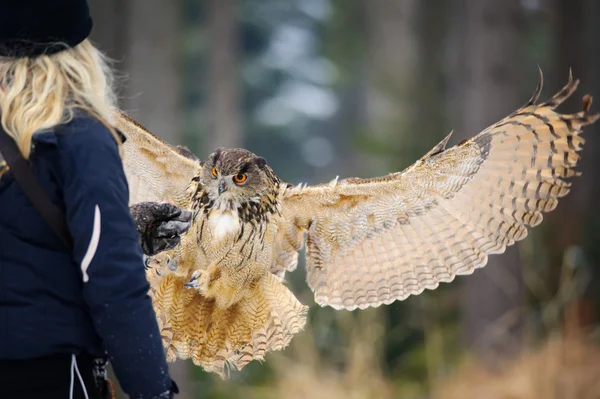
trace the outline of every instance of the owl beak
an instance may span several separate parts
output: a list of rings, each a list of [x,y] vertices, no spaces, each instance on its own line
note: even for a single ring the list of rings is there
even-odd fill
[[[224,192],[226,191],[226,184],[225,180],[221,180],[219,183],[218,190],[218,194],[219,196]]]

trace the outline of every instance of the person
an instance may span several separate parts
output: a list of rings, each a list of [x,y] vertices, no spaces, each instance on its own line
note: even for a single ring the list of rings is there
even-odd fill
[[[111,86],[111,73],[103,56],[87,38],[93,26],[86,0],[0,0],[0,126],[16,143],[45,192],[64,213],[72,245],[66,246],[25,195],[9,169],[3,167],[0,178],[0,397],[4,399],[100,398],[93,372],[94,359],[106,354],[124,391],[132,398],[171,398],[178,390],[169,375],[155,314],[149,297],[140,240],[149,254],[177,245],[177,234],[183,231],[190,218],[171,205],[143,204],[135,210],[137,227],[128,208],[128,188],[120,156],[122,138],[111,123],[115,100]],[[178,223],[169,225],[170,218]]]

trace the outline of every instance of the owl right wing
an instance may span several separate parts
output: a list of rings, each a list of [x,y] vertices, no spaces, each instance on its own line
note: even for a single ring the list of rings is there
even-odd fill
[[[188,190],[194,178],[200,174],[201,168],[200,162],[192,156],[189,150],[175,148],[160,139],[121,111],[117,111],[115,117],[115,126],[126,138],[123,148],[123,163],[130,190],[130,205],[144,201],[169,202],[184,208],[188,208],[190,195]]]
[[[591,96],[584,97],[583,111],[573,114],[559,114],[553,110],[574,92],[578,83],[570,78],[568,84],[550,100],[536,105],[542,82],[540,75],[540,82],[533,97],[526,105],[474,137],[446,150],[447,138],[405,171],[374,179],[346,179],[319,186],[283,188],[282,212],[284,221],[281,227],[276,265],[291,260],[293,266],[299,249],[306,240],[307,279],[318,303],[336,308],[353,309],[387,304],[437,287],[440,282],[450,282],[456,275],[468,274],[485,265],[489,254],[502,253],[506,247],[527,236],[527,227],[538,225],[542,220],[542,213],[555,209],[558,198],[568,194],[570,184],[563,179],[578,175],[574,170],[584,141],[579,135],[583,126],[595,122],[600,115],[590,115]]]

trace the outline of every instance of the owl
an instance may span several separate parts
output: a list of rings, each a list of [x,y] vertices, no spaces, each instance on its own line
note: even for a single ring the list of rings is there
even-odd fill
[[[122,113],[117,114],[117,126],[128,139],[124,144],[124,164],[131,192],[130,202],[168,201],[193,211],[193,225],[177,248],[147,259],[147,274],[154,306],[169,360],[189,358],[207,370],[223,375],[232,366],[239,369],[253,360],[262,360],[268,351],[283,349],[305,325],[307,309],[285,285],[284,275],[297,267],[299,250],[306,246],[307,281],[319,305],[348,310],[376,307],[415,295],[484,266],[490,254],[497,254],[527,236],[528,228],[541,224],[543,213],[555,209],[559,198],[567,195],[584,140],[580,136],[582,127],[594,123],[600,115],[589,113],[592,98],[584,95],[581,113],[559,114],[554,109],[573,93],[579,83],[570,77],[567,85],[547,101],[536,104],[543,84],[541,79],[533,96],[524,106],[470,139],[446,149],[449,136],[404,171],[377,178],[348,178],[314,186],[292,185],[279,179],[264,159],[244,149],[217,149],[202,163],[189,150],[168,145]]]

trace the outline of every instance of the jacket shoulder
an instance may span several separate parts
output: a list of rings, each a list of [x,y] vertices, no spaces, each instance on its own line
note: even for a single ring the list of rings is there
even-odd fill
[[[91,149],[96,148],[104,148],[107,146],[111,148],[117,149],[118,147],[114,136],[106,126],[96,119],[86,115],[87,116],[79,116],[73,119],[68,123],[55,128],[54,134],[60,147],[67,149],[82,149],[86,147]]]
[[[106,126],[96,119],[86,114],[80,114],[68,122],[68,123],[43,130],[34,134],[32,140],[34,144],[51,145],[66,149],[88,147],[92,148],[98,145],[113,147],[117,147],[114,136]],[[118,130],[117,134],[123,143],[124,137]]]
[[[110,130],[103,124],[94,118],[86,116],[78,116],[69,122],[35,134],[33,138],[34,154],[38,154],[57,168],[59,175],[75,177],[85,175],[89,173],[98,173],[103,170],[109,170],[113,171],[122,169],[122,162],[118,144]]]

